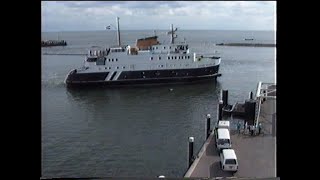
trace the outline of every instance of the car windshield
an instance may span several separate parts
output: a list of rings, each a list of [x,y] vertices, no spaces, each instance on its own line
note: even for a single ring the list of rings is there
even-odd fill
[[[225,162],[225,164],[236,164],[236,160],[234,159],[226,159]]]
[[[219,145],[227,144],[231,144],[230,143],[229,139],[219,139],[218,142]]]

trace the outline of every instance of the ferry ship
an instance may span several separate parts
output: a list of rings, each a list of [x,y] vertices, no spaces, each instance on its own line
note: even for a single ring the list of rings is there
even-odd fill
[[[212,54],[199,54],[190,50],[189,45],[185,42],[175,42],[177,29],[171,24],[171,29],[167,34],[171,36],[171,40],[170,43],[164,44],[159,43],[157,36],[153,36],[136,40],[136,44],[134,46],[126,45],[121,45],[120,40],[119,17],[117,17],[117,33],[118,45],[105,49],[91,49],[86,56],[83,66],[77,69],[72,69],[67,75],[65,79],[65,84],[69,87],[95,85],[105,85],[109,86],[114,85],[125,85],[148,84],[178,83],[181,82],[190,82],[213,79],[216,81],[217,77],[222,76],[219,73],[219,66],[222,59]]]

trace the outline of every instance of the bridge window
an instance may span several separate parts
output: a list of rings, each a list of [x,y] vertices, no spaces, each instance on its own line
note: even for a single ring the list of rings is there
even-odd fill
[[[164,48],[165,49],[166,49],[165,45]]]
[[[159,60],[161,60],[161,57],[159,55]]]
[[[119,67],[116,67],[116,69],[119,69]]]
[[[167,59],[169,60],[170,58],[168,55]]]
[[[158,47],[155,48],[158,49]]]
[[[96,62],[97,60],[97,58],[87,58],[87,62]]]
[[[171,46],[168,48],[171,49]]]
[[[175,58],[176,59],[177,59],[176,55]]]
[[[124,69],[125,69],[125,66],[121,67]]]
[[[188,57],[189,60],[190,58],[190,56],[186,56]]]
[[[117,57],[116,60],[117,61],[118,61]]]
[[[111,67],[108,67],[108,69],[111,69]]]

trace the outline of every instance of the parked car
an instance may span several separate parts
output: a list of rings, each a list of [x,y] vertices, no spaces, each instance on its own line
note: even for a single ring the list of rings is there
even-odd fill
[[[221,151],[223,149],[227,149],[231,148],[231,142],[229,130],[225,128],[219,128],[216,130],[215,137],[215,142],[216,142],[215,144],[218,150]]]
[[[222,170],[227,171],[232,171],[237,172],[238,170],[238,162],[237,157],[234,150],[232,149],[223,149],[221,153],[220,154],[220,165]]]

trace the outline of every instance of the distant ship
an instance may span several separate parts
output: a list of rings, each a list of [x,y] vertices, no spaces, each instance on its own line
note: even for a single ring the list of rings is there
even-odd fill
[[[167,34],[171,36],[171,42],[167,44],[160,44],[156,36],[146,37],[148,38],[137,39],[135,46],[121,45],[120,40],[119,18],[117,16],[117,29],[118,45],[116,46],[105,49],[90,49],[85,58],[84,65],[80,68],[71,70],[66,76],[65,81],[67,87],[97,85],[131,85],[140,84],[190,82],[201,80],[206,80],[215,79],[222,74],[218,74],[221,58],[213,55],[214,54],[199,54],[190,51],[188,44],[185,42],[175,42],[177,27],[174,31],[173,25],[171,25],[171,30]]]
[[[67,46],[67,42],[63,40],[59,41],[61,40],[49,40],[45,41],[41,41],[41,47],[45,47],[58,46]]]

